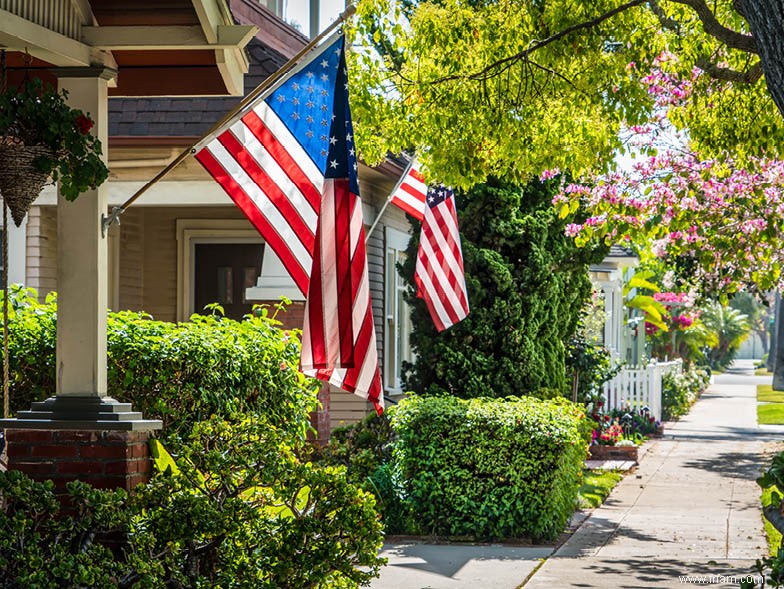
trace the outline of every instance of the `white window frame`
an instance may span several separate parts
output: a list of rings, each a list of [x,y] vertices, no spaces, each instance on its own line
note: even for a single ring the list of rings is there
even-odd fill
[[[177,250],[177,320],[182,322],[187,321],[194,312],[195,288],[195,245],[200,244],[265,243],[257,231],[244,220],[218,219],[176,219]]]
[[[412,362],[414,358],[410,345],[411,322],[409,305],[402,299],[406,286],[396,267],[397,262],[407,249],[410,239],[410,234],[385,226],[384,273],[384,376],[384,390],[390,396],[403,394],[401,371],[402,361]],[[403,310],[404,317],[400,317],[401,305]],[[402,358],[397,357],[400,349]]]

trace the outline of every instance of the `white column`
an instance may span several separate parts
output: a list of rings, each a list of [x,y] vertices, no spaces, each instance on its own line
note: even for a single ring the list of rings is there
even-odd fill
[[[82,193],[74,202],[68,202],[59,194],[57,210],[58,240],[57,274],[58,307],[56,360],[57,380],[56,389],[58,397],[105,397],[107,389],[106,364],[107,360],[106,319],[108,305],[107,284],[107,241],[101,234],[101,217],[107,210],[108,188],[105,184],[99,188]],[[62,74],[59,80],[60,88],[68,91],[68,104],[89,114],[95,124],[91,132],[100,138],[106,162],[108,131],[108,99],[107,84],[115,72],[99,69]]]

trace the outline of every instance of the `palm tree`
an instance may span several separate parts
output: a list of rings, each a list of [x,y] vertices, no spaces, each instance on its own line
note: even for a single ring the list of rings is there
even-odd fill
[[[734,359],[741,344],[749,334],[751,328],[747,316],[736,309],[724,306],[716,302],[708,304],[703,310],[700,318],[706,329],[716,335],[716,344],[712,346],[707,355],[710,366],[714,369],[723,369],[730,365]]]

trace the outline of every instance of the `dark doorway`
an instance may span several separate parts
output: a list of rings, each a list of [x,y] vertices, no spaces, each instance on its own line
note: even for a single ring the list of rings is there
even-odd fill
[[[259,243],[241,243],[237,244],[195,244],[195,282],[194,309],[196,313],[207,314],[204,308],[207,304],[218,303],[223,307],[226,317],[238,320],[252,311],[252,304],[245,301],[245,289],[254,286],[260,273],[264,245]]]

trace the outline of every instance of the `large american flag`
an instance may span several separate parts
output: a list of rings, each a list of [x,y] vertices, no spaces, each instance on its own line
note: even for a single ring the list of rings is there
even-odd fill
[[[415,273],[415,282],[417,286],[417,296],[424,300],[438,331],[442,331],[466,317],[469,311],[468,301],[454,195],[452,190],[443,186],[435,186],[428,189],[421,231]]]
[[[414,159],[410,164],[406,172],[391,196],[391,202],[420,221],[424,218],[425,202],[427,191],[427,186],[420,171],[418,160]]]
[[[303,371],[370,400],[380,413],[383,401],[370,296],[361,201],[359,197],[356,156],[348,98],[348,84],[342,34],[318,48],[266,96],[253,103],[202,144],[195,157],[220,184],[258,230],[285,265],[300,290],[307,296],[301,363]]]

